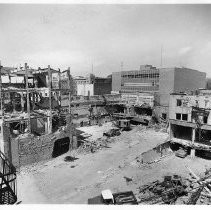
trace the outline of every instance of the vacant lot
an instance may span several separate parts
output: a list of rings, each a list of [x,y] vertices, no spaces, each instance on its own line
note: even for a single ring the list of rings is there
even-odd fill
[[[140,164],[137,164],[136,159],[141,153],[146,151],[165,141],[168,137],[168,133],[157,132],[152,129],[146,129],[139,126],[130,131],[124,132],[119,136],[114,138],[114,142],[110,144],[110,148],[104,148],[94,153],[86,154],[78,154],[74,151],[71,152],[46,162],[41,162],[31,166],[21,168],[21,171],[18,176],[18,186],[19,200],[23,203],[61,203],[86,204],[88,198],[96,196],[104,189],[110,189],[114,192],[129,190],[133,190],[136,195],[137,187],[148,182],[161,178],[165,175],[174,173],[186,176],[188,173],[185,167],[187,165],[192,168],[195,173],[199,174],[205,171],[205,167],[211,167],[211,161],[198,158],[193,160],[189,158],[181,159],[173,155],[169,156],[158,162],[145,167],[140,167]],[[107,130],[111,124],[107,124],[102,127],[95,126],[82,129],[88,133],[93,134],[93,138],[97,138],[101,137],[103,129]],[[68,155],[76,156],[78,159],[72,162],[65,162],[64,158]],[[133,178],[128,183],[124,177]]]

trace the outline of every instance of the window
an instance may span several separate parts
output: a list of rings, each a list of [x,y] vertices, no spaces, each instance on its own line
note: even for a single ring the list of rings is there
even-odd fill
[[[162,113],[162,118],[165,119],[167,118],[167,114],[166,113]]]
[[[181,106],[182,104],[182,100],[181,99],[177,99],[177,106]]]
[[[181,120],[181,114],[180,113],[176,113],[176,118],[177,120]]]
[[[188,119],[188,114],[182,114],[182,120],[187,121]]]
[[[207,124],[207,120],[208,118],[209,117],[205,116],[203,118],[203,123]]]

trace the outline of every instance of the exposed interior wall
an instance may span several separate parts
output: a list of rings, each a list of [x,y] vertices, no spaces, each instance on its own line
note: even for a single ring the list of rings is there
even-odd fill
[[[171,125],[172,137],[186,140],[190,140],[191,142],[192,138],[192,128],[190,127],[186,127],[178,125],[172,124]]]

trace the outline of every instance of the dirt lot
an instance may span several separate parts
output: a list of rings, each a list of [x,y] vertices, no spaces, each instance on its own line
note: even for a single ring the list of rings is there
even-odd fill
[[[146,129],[138,126],[131,131],[124,131],[119,137],[112,137],[116,140],[108,146],[111,147],[102,149],[94,153],[84,154],[78,154],[74,151],[65,154],[49,161],[41,162],[31,166],[23,167],[18,175],[18,192],[19,200],[23,203],[58,203],[87,204],[87,199],[99,195],[103,189],[111,189],[113,192],[133,190],[136,195],[137,187],[160,178],[161,180],[164,175],[174,173],[185,176],[189,173],[185,167],[187,165],[197,174],[204,172],[206,167],[211,168],[211,161],[198,158],[192,160],[189,156],[184,159],[181,159],[172,155],[165,158],[161,161],[150,165],[146,167],[139,167],[136,163],[136,157],[168,139],[168,133],[157,132],[152,129]],[[110,128],[111,124],[106,124],[102,127],[95,126],[82,129],[87,133],[94,134],[92,138],[97,138],[101,137],[103,131]],[[68,155],[75,155],[78,159],[73,162],[65,162],[64,157]],[[126,183],[125,177],[129,177],[133,180]]]

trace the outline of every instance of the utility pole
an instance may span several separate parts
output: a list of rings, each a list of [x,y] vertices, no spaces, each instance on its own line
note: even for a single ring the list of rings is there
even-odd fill
[[[26,93],[27,97],[27,107],[28,121],[28,128],[30,134],[31,132],[31,128],[30,113],[30,103],[29,94],[28,79],[28,72],[27,67],[28,69],[27,63],[25,63],[25,70],[26,84],[26,91],[27,95]]]
[[[4,123],[4,112],[3,101],[3,97],[1,97],[5,94],[2,94],[2,83],[1,72],[2,74],[1,69],[2,71],[1,60],[0,63],[0,93],[1,107],[1,113],[2,117],[1,115],[2,119],[2,123]]]
[[[94,70],[93,66],[93,62],[92,65],[92,75],[93,73],[93,68]]]
[[[61,113],[61,71],[59,67],[59,90],[58,94],[59,104],[59,110]]]
[[[52,96],[51,98],[52,90],[52,77],[51,72],[50,65],[48,65],[48,82],[49,98],[49,108],[48,123],[48,134],[52,133],[52,104],[51,100]]]
[[[121,71],[123,71],[123,67],[124,65],[122,60],[121,65]]]
[[[163,45],[161,45],[161,67],[162,69],[163,61]]]

